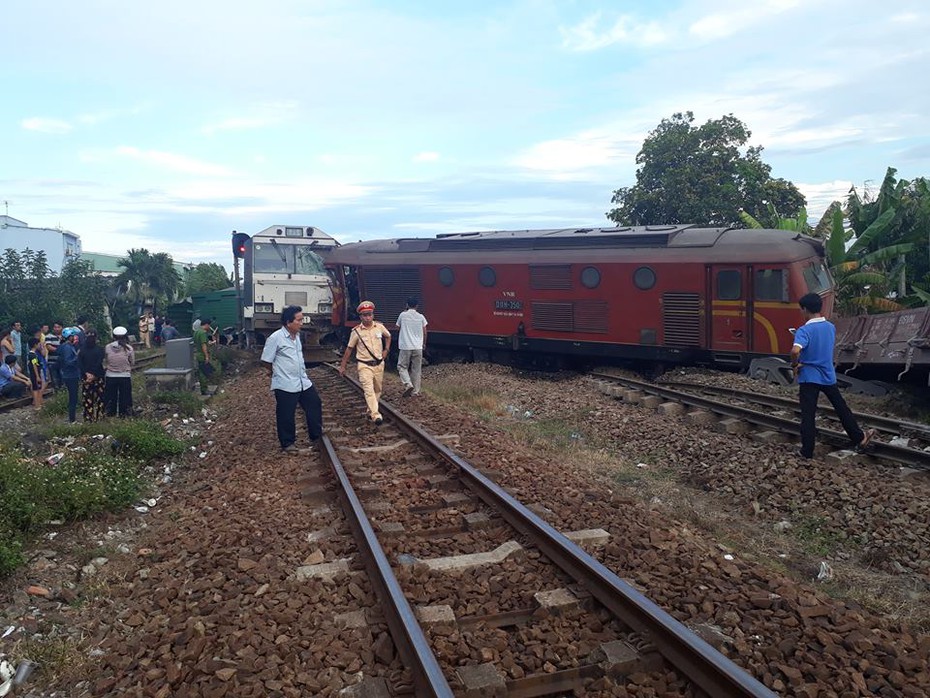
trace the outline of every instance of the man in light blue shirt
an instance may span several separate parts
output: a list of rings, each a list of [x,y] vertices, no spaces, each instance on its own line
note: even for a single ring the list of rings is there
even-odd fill
[[[276,425],[278,437],[283,452],[296,455],[301,452],[296,445],[296,433],[295,416],[298,403],[304,412],[311,446],[321,437],[323,432],[321,399],[307,374],[303,358],[300,331],[303,321],[303,314],[300,306],[287,306],[282,312],[281,321],[282,327],[267,338],[261,357],[262,361],[268,364],[272,378],[271,389],[275,393],[276,407]]]
[[[791,354],[791,363],[799,384],[799,398],[801,414],[801,448],[798,455],[808,460],[813,457],[816,432],[815,419],[819,393],[823,392],[832,404],[848,436],[858,452],[865,452],[875,434],[874,428],[863,433],[836,385],[836,378],[833,360],[836,327],[822,315],[822,299],[817,293],[810,293],[800,299],[799,304],[806,323],[796,331]]]

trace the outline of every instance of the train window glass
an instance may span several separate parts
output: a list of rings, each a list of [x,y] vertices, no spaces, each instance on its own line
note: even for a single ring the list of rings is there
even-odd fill
[[[739,270],[723,270],[718,272],[717,277],[717,298],[720,300],[737,300],[741,299],[741,274]]]
[[[253,270],[257,273],[288,273],[290,269],[288,254],[284,245],[273,245],[265,243],[255,243],[253,246]]]
[[[833,285],[831,277],[827,269],[823,263],[813,263],[803,269],[803,274],[808,292],[813,293],[820,293],[831,288]]]
[[[591,289],[597,288],[600,284],[601,276],[599,271],[597,268],[589,266],[584,268],[581,273],[581,282],[584,287]]]
[[[295,274],[325,274],[325,266],[322,258],[308,245],[299,245],[295,247]]]
[[[763,269],[756,271],[755,278],[755,299],[762,301],[780,301],[784,302],[788,300],[787,277],[784,269]]]
[[[648,290],[654,287],[656,283],[656,274],[652,268],[644,266],[636,269],[633,276],[634,285],[641,290]]]
[[[479,283],[485,287],[493,287],[496,283],[496,273],[493,268],[485,266],[479,272]]]
[[[449,287],[453,285],[455,277],[453,269],[449,267],[443,267],[439,269],[438,275],[440,283],[444,286]]]

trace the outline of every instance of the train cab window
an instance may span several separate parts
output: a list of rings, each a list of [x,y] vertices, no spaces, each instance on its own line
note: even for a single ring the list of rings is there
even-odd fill
[[[786,302],[788,299],[787,276],[784,269],[762,269],[755,272],[755,299],[761,301],[777,301]]]
[[[454,271],[451,267],[441,267],[438,272],[439,282],[446,287],[451,287],[454,283],[455,278]]]
[[[717,298],[720,300],[740,300],[742,295],[741,282],[741,274],[739,270],[722,270],[717,273]]]
[[[591,265],[583,269],[581,273],[581,282],[583,286],[589,289],[593,289],[598,287],[600,283],[601,277],[599,270]]]
[[[820,293],[833,287],[833,283],[830,274],[823,262],[811,263],[811,264],[803,269],[803,274],[807,288],[808,293]]]
[[[493,287],[496,283],[496,273],[492,267],[485,266],[480,269],[478,278],[481,285],[485,287]]]
[[[322,257],[308,245],[294,245],[295,259],[295,274],[316,274],[321,275],[325,274],[325,266]]]
[[[656,275],[653,269],[647,266],[643,266],[636,269],[633,276],[633,282],[636,287],[641,290],[648,290],[654,287],[656,283]]]

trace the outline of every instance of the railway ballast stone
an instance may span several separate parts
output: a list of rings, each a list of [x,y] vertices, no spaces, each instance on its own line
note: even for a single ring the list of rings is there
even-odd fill
[[[505,680],[493,664],[486,663],[478,665],[459,667],[456,671],[465,689],[463,695],[467,698],[502,698],[507,695],[507,688]]]

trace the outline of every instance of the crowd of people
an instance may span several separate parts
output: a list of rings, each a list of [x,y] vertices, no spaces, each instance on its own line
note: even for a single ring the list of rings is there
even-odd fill
[[[68,422],[76,422],[79,397],[83,406],[84,422],[94,422],[105,416],[129,416],[132,412],[131,373],[136,354],[129,340],[128,330],[121,325],[112,330],[112,341],[104,345],[85,317],[78,317],[74,325],[66,326],[60,321],[33,327],[27,333],[19,320],[0,331],[0,351],[2,358],[0,369],[0,398],[19,398],[31,393],[34,409],[41,410],[43,403],[43,396],[47,389],[66,390],[68,395]]]

